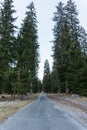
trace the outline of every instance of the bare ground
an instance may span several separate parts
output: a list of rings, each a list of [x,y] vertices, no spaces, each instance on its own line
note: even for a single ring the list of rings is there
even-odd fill
[[[58,105],[66,111],[75,119],[80,123],[87,129],[87,98],[85,97],[81,97],[74,95],[64,95],[52,94],[48,94],[48,97],[52,100],[58,104],[56,105]]]
[[[38,95],[39,94],[32,94],[29,98],[29,100],[25,100],[23,101],[19,100],[9,101],[0,101],[0,123],[4,122],[8,117],[14,114],[21,108],[27,105],[33,101]]]

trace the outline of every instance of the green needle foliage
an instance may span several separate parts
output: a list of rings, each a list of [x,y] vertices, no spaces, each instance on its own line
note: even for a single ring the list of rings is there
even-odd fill
[[[69,0],[66,6],[62,5],[64,4],[60,2],[56,8],[56,13],[55,11],[53,20],[55,23],[53,31],[54,38],[53,53],[53,57],[54,61],[53,64],[52,77],[52,81],[54,85],[53,91],[58,92],[75,93],[77,93],[81,95],[87,95],[87,91],[86,84],[87,86],[86,76],[85,78],[84,69],[86,73],[87,59],[87,36],[85,31],[81,26],[80,28],[78,17],[78,11],[77,13],[75,2],[74,4],[73,0]],[[55,80],[54,81],[53,75],[55,76]]]
[[[16,11],[14,10],[13,1],[11,0],[5,0],[3,1],[5,2],[1,3],[0,16],[0,76],[1,80],[0,87],[1,92],[4,93],[5,89],[5,88],[9,82],[9,76],[11,71],[12,65],[13,63],[14,65],[15,57],[15,35],[14,37],[16,26],[15,27],[14,23],[16,20],[17,19],[13,17],[13,15]]]
[[[48,93],[49,92],[51,92],[51,81],[50,72],[50,68],[48,60],[46,60],[44,64],[44,71],[43,84],[43,90]]]
[[[27,5],[27,10],[25,20],[24,18],[23,23],[20,30],[18,37],[18,61],[17,65],[18,69],[18,80],[20,88],[20,92],[21,91],[24,93],[28,92],[36,87],[37,87],[37,86],[35,82],[37,82],[37,76],[39,60],[38,61],[39,57],[39,45],[37,39],[38,41],[37,30],[37,21],[36,12],[33,1],[28,7]]]
[[[39,46],[37,33],[38,33],[37,24],[36,9],[35,11],[34,3],[33,2],[28,5],[27,8],[26,15],[21,26],[21,29],[20,29],[17,37],[16,38],[17,32],[15,31],[17,28],[14,23],[16,20],[17,19],[13,17],[13,15],[16,11],[14,10],[13,1],[11,0],[3,0],[5,1],[1,4],[0,17],[0,93],[10,93],[12,96],[14,93],[14,97],[15,99],[15,94],[21,95],[26,94],[31,91],[35,92],[39,91],[38,88],[39,81],[38,80],[38,76],[39,58]]]

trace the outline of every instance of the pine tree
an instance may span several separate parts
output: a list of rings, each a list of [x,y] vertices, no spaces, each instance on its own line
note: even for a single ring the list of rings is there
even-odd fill
[[[29,92],[31,88],[32,90],[33,88],[33,86],[37,78],[38,67],[39,59],[38,61],[39,57],[39,51],[38,53],[39,45],[37,39],[38,39],[37,32],[37,21],[36,12],[34,7],[34,3],[33,2],[28,6],[27,7],[28,12],[27,10],[26,15],[26,16],[24,20],[21,28],[20,31],[18,38],[18,63],[17,67],[18,65],[18,70],[19,76],[18,76],[19,78],[18,79],[20,83],[19,86],[23,87],[20,89],[21,91],[24,90],[25,92]]]
[[[56,8],[58,10],[54,13],[54,17],[53,20],[55,23],[54,30],[53,28],[54,37],[54,41],[53,52],[54,52],[53,56],[54,60],[53,67],[53,73],[57,73],[55,74],[56,78],[56,81],[55,79],[56,84],[56,88],[59,89],[56,91],[60,91],[60,89],[64,89],[65,87],[64,82],[65,82],[66,66],[65,60],[67,60],[66,57],[67,59],[66,55],[67,56],[66,52],[66,48],[67,48],[65,45],[67,41],[66,42],[66,37],[65,32],[66,34],[65,30],[68,29],[64,26],[67,26],[65,20],[64,10],[63,3],[60,2]]]
[[[72,0],[70,0],[66,3],[68,4],[64,7],[62,2],[61,4],[61,2],[58,4],[56,13],[54,13],[54,17],[53,22],[54,20],[55,24],[53,31],[54,37],[54,44],[53,48],[54,56],[53,54],[54,61],[53,68],[54,74],[55,72],[57,76],[56,80],[59,91],[62,89],[62,92],[68,92],[70,89],[70,92],[74,92],[78,91],[79,79],[79,72],[82,66],[81,51],[81,47],[79,41],[79,30],[78,32],[79,26],[79,21],[77,17],[78,15],[75,4],[74,3]]]
[[[87,34],[84,28],[82,27],[83,26],[79,27],[79,32],[80,36],[79,34],[79,40],[81,48],[81,52],[82,62],[83,63],[81,68],[79,80],[80,84],[79,85],[79,91],[80,95],[82,95],[87,96],[87,86],[86,88],[87,84],[87,79],[86,81],[87,77]]]
[[[79,83],[79,73],[82,66],[81,51],[81,49],[79,41],[79,21],[77,17],[78,17],[78,11],[77,13],[75,2],[74,4],[73,0],[69,0],[67,3],[66,7],[65,5],[65,10],[66,18],[68,23],[70,36],[71,38],[70,45],[71,43],[70,48],[69,55],[70,55],[69,70],[70,74],[69,72],[69,82],[70,80],[69,85],[70,91],[74,92],[78,91],[79,87],[78,89]]]
[[[2,2],[1,4],[1,8],[0,23],[0,55],[1,53],[0,58],[0,76],[2,80],[2,92],[4,92],[4,88],[9,81],[8,82],[9,78],[10,68],[11,68],[13,63],[14,63],[15,59],[14,61],[15,50],[14,47],[15,49],[15,38],[14,33],[15,35],[15,31],[16,25],[15,27],[14,23],[16,19],[16,18],[13,17],[13,15],[16,11],[12,8],[14,8],[13,3],[13,1],[11,0],[4,0],[3,4]]]
[[[50,72],[50,68],[48,60],[45,60],[44,67],[44,71],[43,84],[43,90],[46,92],[51,92],[51,83]]]
[[[85,30],[81,25],[79,28],[79,42],[81,47],[81,51],[83,55],[82,56],[84,60],[85,60],[87,53],[87,34]]]

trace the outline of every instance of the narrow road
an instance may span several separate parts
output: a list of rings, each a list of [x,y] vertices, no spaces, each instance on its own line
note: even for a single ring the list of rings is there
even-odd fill
[[[39,97],[34,102],[29,105],[25,107],[19,111],[13,116],[11,117],[6,121],[4,123],[0,125],[0,130],[85,130],[84,128],[71,117],[66,113],[62,110],[61,109],[60,107],[55,104],[55,103],[48,99],[44,93],[41,93]]]

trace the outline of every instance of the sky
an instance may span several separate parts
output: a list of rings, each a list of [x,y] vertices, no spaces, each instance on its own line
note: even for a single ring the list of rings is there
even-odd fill
[[[52,49],[53,43],[49,41],[52,41],[53,39],[53,33],[52,31],[54,24],[53,20],[52,22],[53,14],[54,13],[56,8],[55,8],[60,1],[64,3],[65,5],[67,2],[67,0],[45,0],[47,1],[43,0],[12,0],[14,1],[14,5],[17,12],[16,11],[16,16],[18,16],[18,18],[16,22],[16,23],[19,28],[21,24],[23,19],[24,19],[26,10],[26,6],[30,4],[29,3],[33,1],[35,5],[37,18],[38,22],[38,41],[40,45],[40,49],[39,47],[40,53],[40,58],[39,71],[38,75],[40,80],[41,78],[41,81],[43,77],[44,65],[45,60],[48,59],[50,66],[51,70],[52,68],[52,64],[53,60],[51,54],[52,56]],[[78,17],[80,22],[80,26],[81,24],[87,31],[87,18],[86,14],[87,10],[87,0],[74,0],[77,6],[77,9],[79,13]],[[0,2],[2,1],[4,0],[0,0]]]

